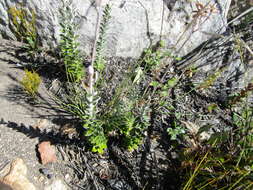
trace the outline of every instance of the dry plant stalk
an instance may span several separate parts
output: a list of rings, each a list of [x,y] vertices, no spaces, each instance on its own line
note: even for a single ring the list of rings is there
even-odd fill
[[[250,83],[246,86],[248,87],[246,87],[239,92],[239,95],[235,96],[230,102],[230,105],[233,105],[239,102],[241,99],[246,97],[250,91],[253,91],[253,83]]]
[[[210,4],[210,2],[209,2],[205,5],[197,1],[195,4],[197,9],[198,10],[194,10],[193,13],[192,17],[193,19],[186,27],[186,28],[180,36],[174,46],[175,47],[177,46],[182,39],[184,35],[185,35],[188,30],[188,29],[192,28],[192,34],[198,30],[199,28],[200,27],[194,28],[203,24],[209,19],[211,15],[218,12],[218,10],[215,4]],[[185,39],[187,40],[185,40],[177,51],[180,51],[187,41],[189,40],[190,36]],[[201,22],[202,18],[205,18],[204,21]]]

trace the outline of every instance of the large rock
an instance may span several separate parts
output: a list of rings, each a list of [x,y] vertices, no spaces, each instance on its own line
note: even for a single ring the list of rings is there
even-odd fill
[[[207,80],[208,78],[213,77],[212,81],[202,94],[202,97],[210,98],[217,101],[221,104],[227,106],[229,97],[239,94],[245,89],[248,89],[249,102],[253,103],[253,96],[248,85],[252,84],[253,80],[253,59],[251,51],[253,44],[252,24],[233,26],[236,33],[229,30],[221,36],[217,36],[211,40],[204,43],[194,51],[185,56],[184,59],[176,64],[177,70],[184,71],[194,68],[197,73],[190,80],[197,86]]]
[[[111,18],[107,38],[107,56],[130,57],[138,57],[142,53],[143,49],[158,41],[161,33],[163,38],[166,41],[167,47],[172,48],[182,56],[189,52],[205,41],[210,38],[210,33],[218,33],[224,31],[224,25],[226,25],[226,17],[231,0],[209,1],[211,0],[198,0],[203,6],[195,4],[198,1],[174,0],[102,0],[104,3],[108,1],[112,6]],[[19,3],[23,3],[23,6],[31,10],[35,10],[37,17],[37,26],[39,34],[44,44],[50,43],[55,45],[59,39],[59,9],[61,6],[61,0],[31,0],[27,1],[19,0],[2,0],[0,3],[0,32],[2,37],[15,39],[15,36],[9,27],[10,21],[8,13],[9,8],[15,6]],[[73,0],[73,6],[77,9],[77,14],[75,21],[80,24],[80,29],[77,31],[80,36],[79,42],[82,44],[82,50],[88,53],[91,51],[94,41],[97,12],[95,8],[90,0]]]

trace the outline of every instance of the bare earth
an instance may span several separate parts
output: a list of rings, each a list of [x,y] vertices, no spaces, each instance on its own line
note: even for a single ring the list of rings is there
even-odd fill
[[[39,159],[36,152],[37,148],[36,147],[39,141],[39,136],[35,134],[30,134],[28,129],[35,126],[43,119],[47,119],[47,115],[52,115],[54,110],[45,109],[40,107],[36,108],[30,105],[25,101],[26,97],[24,93],[23,94],[19,82],[23,78],[24,71],[16,67],[20,62],[15,56],[15,50],[20,44],[16,42],[12,42],[0,39],[0,121],[0,171],[9,162],[16,158],[22,158],[27,166],[28,168],[28,177],[37,189],[42,189],[45,183],[49,183],[39,171],[40,168],[45,168],[39,163]],[[54,126],[48,119],[44,127],[49,128],[54,127]],[[41,94],[46,94],[44,85],[41,85],[40,90]],[[47,168],[54,170],[54,164],[47,166]]]

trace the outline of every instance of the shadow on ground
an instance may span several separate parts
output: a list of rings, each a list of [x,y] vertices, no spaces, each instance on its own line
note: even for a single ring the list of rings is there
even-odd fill
[[[119,190],[142,189],[164,189],[174,189],[176,183],[178,182],[174,173],[171,169],[173,167],[171,162],[166,158],[160,156],[164,154],[162,145],[157,144],[156,150],[150,150],[151,140],[147,138],[144,145],[137,151],[131,153],[125,150],[121,149],[117,145],[117,139],[110,139],[109,148],[103,156],[89,152],[89,147],[84,138],[80,137],[69,138],[69,137],[56,130],[52,129],[49,131],[46,129],[42,130],[38,128],[34,128],[33,126],[25,126],[23,123],[19,124],[1,119],[0,124],[24,134],[30,138],[38,138],[40,142],[45,141],[49,141],[58,148],[62,158],[67,166],[62,168],[62,172],[73,173],[73,179],[69,184],[72,189],[115,189]],[[166,167],[161,167],[162,164]]]

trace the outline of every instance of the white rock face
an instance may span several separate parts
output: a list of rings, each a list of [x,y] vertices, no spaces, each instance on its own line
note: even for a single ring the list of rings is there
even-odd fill
[[[226,23],[226,16],[231,0],[199,0],[204,6],[205,12],[199,10],[200,6],[196,7],[196,1],[179,0],[175,1],[171,0],[101,0],[103,8],[107,1],[112,7],[111,18],[107,35],[107,49],[106,56],[129,57],[138,57],[149,45],[157,42],[161,34],[168,47],[178,51],[181,56],[186,54],[211,37],[211,33],[219,33],[224,31]],[[24,7],[35,11],[37,16],[37,26],[40,37],[44,44],[52,44],[56,45],[59,40],[59,9],[61,6],[61,0],[31,0],[27,1],[21,0],[1,0],[0,5],[0,33],[2,37],[16,39],[9,27],[10,20],[7,12],[10,7],[17,6],[17,4],[22,2]],[[75,19],[78,24],[80,24],[80,28],[77,32],[79,35],[79,41],[84,52],[90,53],[94,42],[96,22],[97,22],[97,13],[96,9],[93,5],[91,0],[73,0],[73,5],[76,9],[78,14]],[[211,12],[211,5],[213,5],[213,12]]]

